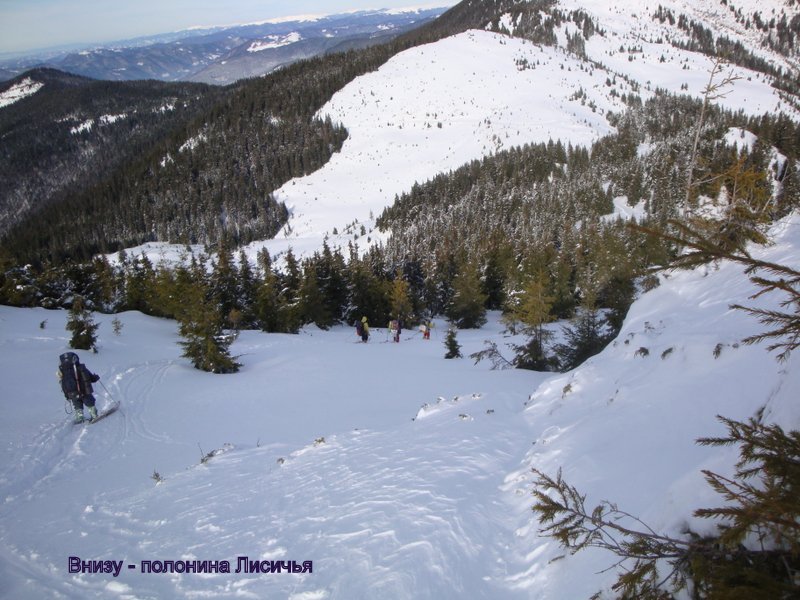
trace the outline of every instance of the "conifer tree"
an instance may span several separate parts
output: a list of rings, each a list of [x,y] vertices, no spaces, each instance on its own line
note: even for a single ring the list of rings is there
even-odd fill
[[[547,295],[544,274],[540,272],[536,275],[530,277],[522,291],[511,300],[509,310],[502,319],[510,325],[513,331],[517,323],[522,323],[523,331],[529,338],[525,344],[515,346],[516,355],[513,364],[518,368],[547,371],[555,367],[556,360],[547,354],[546,343],[552,336],[552,332],[545,329],[544,325],[551,320],[550,313],[552,306],[552,297]]]
[[[486,307],[490,310],[498,310],[502,308],[506,301],[505,293],[508,265],[511,261],[506,254],[507,248],[504,243],[501,248],[501,242],[494,242],[490,248],[483,269],[482,286],[482,290],[486,297]]]
[[[92,262],[92,267],[95,274],[98,291],[98,301],[103,310],[110,312],[116,311],[121,301],[119,292],[121,288],[121,284],[120,279],[108,260],[103,254],[94,258]]]
[[[425,271],[420,260],[407,257],[403,264],[402,273],[402,278],[408,285],[407,294],[411,307],[408,314],[417,315],[423,314],[427,305],[426,296],[427,289]]]
[[[238,301],[238,306],[242,314],[241,326],[245,327],[251,327],[255,325],[255,308],[258,282],[247,257],[243,249],[239,255]]]
[[[548,294],[553,299],[552,314],[559,319],[567,319],[572,317],[574,313],[576,305],[576,301],[573,287],[574,269],[567,257],[571,253],[569,251],[561,253],[554,257],[554,261],[551,265],[550,270],[551,285]]]
[[[560,472],[553,478],[534,468],[537,479],[533,493],[537,501],[533,507],[543,526],[543,532],[574,553],[591,546],[608,550],[619,558],[617,565],[623,568],[612,588],[621,598],[666,599],[690,587],[697,598],[741,598],[765,600],[800,597],[800,508],[796,491],[800,483],[800,431],[785,432],[780,426],[763,424],[760,417],[744,422],[721,418],[729,434],[719,438],[701,438],[697,443],[714,446],[738,445],[740,457],[734,476],[729,478],[707,470],[703,472],[709,485],[725,499],[724,507],[697,509],[695,516],[719,521],[721,525],[718,535],[702,537],[690,534],[681,539],[660,534],[607,500],[594,508],[585,506],[585,496],[563,479]]]
[[[227,241],[223,239],[218,246],[216,261],[213,266],[209,282],[211,299],[217,306],[220,314],[225,318],[235,309],[240,310],[241,306],[239,290],[239,275],[230,250]]]
[[[455,327],[449,327],[445,340],[445,346],[447,350],[445,357],[446,359],[461,358],[462,356],[460,348],[460,345],[457,340],[457,335]]]
[[[409,288],[408,284],[398,271],[393,282],[391,283],[390,300],[390,312],[393,317],[398,319],[407,326],[413,310],[412,304],[409,295]]]
[[[300,290],[303,279],[301,268],[291,248],[287,252],[285,260],[285,271],[280,279],[280,299],[278,303],[278,320],[283,331],[290,333],[297,333],[303,325],[302,309],[299,298]]]
[[[142,254],[127,264],[125,270],[125,283],[124,306],[126,310],[137,310],[146,314],[152,314],[152,301],[154,297],[155,273],[152,263],[146,255]]]
[[[593,292],[588,290],[576,317],[571,325],[563,328],[564,342],[555,346],[554,350],[558,358],[559,368],[563,371],[571,370],[601,351],[609,342],[613,334],[606,330],[606,322],[596,305]]]
[[[229,348],[233,340],[233,336],[226,334],[222,325],[223,319],[218,305],[210,300],[211,294],[203,282],[194,282],[184,290],[182,307],[177,316],[180,336],[184,339],[179,343],[183,349],[183,356],[191,361],[195,368],[212,373],[233,373],[238,371],[240,364],[230,355]]]
[[[476,268],[468,264],[464,264],[454,280],[453,285],[454,293],[446,312],[449,319],[459,328],[468,329],[481,327],[486,321],[486,297],[481,289],[481,285]]]
[[[265,273],[257,292],[255,309],[258,325],[263,331],[275,333],[276,332],[289,332],[285,325],[281,320],[284,300],[281,291],[281,285],[279,275],[269,268]]]
[[[322,329],[326,330],[333,324],[333,320],[328,310],[324,299],[321,292],[318,280],[316,267],[313,261],[310,260],[305,262],[304,269],[303,280],[298,295],[298,304],[301,317],[303,323],[314,323]]]
[[[174,318],[181,302],[181,297],[176,285],[177,274],[181,269],[186,270],[185,265],[178,265],[173,268],[165,264],[161,264],[156,270],[153,289],[153,297],[150,303],[158,306],[158,316],[169,318]]]
[[[314,261],[320,293],[327,312],[329,316],[331,324],[338,322],[343,318],[344,309],[347,303],[347,297],[346,268],[344,259],[339,250],[332,251],[325,239],[321,256],[315,254]]]
[[[96,344],[97,338],[96,334],[99,324],[95,323],[91,313],[86,306],[85,299],[81,296],[75,296],[71,307],[69,313],[66,329],[71,332],[70,347],[75,349],[92,350],[96,350]]]
[[[352,247],[347,267],[347,279],[349,303],[345,312],[345,317],[348,323],[353,323],[366,315],[370,323],[385,323],[389,317],[389,301],[387,287],[374,273],[367,261],[359,258],[355,249]]]

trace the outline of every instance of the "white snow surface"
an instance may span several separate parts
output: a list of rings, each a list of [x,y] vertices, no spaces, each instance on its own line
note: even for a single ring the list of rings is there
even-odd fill
[[[0,108],[10,105],[26,97],[34,94],[40,90],[45,84],[35,81],[28,76],[19,82],[13,85],[7,90],[0,93]]]
[[[0,472],[0,596],[10,598],[317,598],[544,599],[585,598],[613,583],[612,556],[593,550],[569,556],[553,541],[542,537],[531,509],[532,467],[553,475],[559,470],[586,495],[589,507],[606,498],[665,534],[680,535],[687,524],[701,533],[711,526],[690,517],[694,509],[722,504],[702,479],[701,468],[731,474],[737,449],[700,447],[695,438],[725,433],[716,415],[745,420],[763,408],[766,420],[790,429],[800,427],[800,367],[796,354],[782,365],[761,346],[740,345],[740,339],[761,329],[755,319],[728,307],[732,302],[777,308],[781,298],[775,294],[749,300],[755,289],[736,264],[724,263],[663,275],[661,285],[634,302],[617,341],[582,366],[566,374],[490,370],[487,363],[443,359],[444,323],[438,322],[430,342],[410,330],[399,344],[386,342],[386,331],[376,326],[369,344],[358,343],[350,328],[306,329],[296,336],[244,331],[232,348],[244,367],[237,375],[215,375],[196,372],[180,354],[175,322],[124,312],[121,335],[113,334],[110,315],[98,315],[100,353],[79,352],[85,363],[102,377],[96,395],[101,408],[118,399],[121,410],[95,425],[74,426],[65,413],[55,373],[58,354],[67,350],[66,312],[0,307],[0,368],[6,400],[0,426],[5,456]],[[774,227],[774,244],[753,254],[800,268],[800,216],[794,215]],[[141,561],[231,561],[231,573],[141,573]],[[255,560],[313,561],[313,573],[234,573],[239,556]],[[464,355],[482,348],[485,339],[506,343],[496,313],[484,329],[457,333]],[[122,573],[69,573],[70,556],[85,561],[123,561]]]
[[[268,36],[262,40],[255,41],[247,48],[247,52],[253,53],[262,51],[264,50],[277,48],[294,43],[299,42],[302,38],[301,34],[297,32],[293,32],[286,35],[272,35]]]

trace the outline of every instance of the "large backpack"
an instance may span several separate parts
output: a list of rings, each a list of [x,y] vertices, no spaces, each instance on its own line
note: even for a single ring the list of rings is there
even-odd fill
[[[356,324],[356,331],[357,335],[362,336],[363,334],[363,324],[361,321],[357,321]]]
[[[79,380],[79,356],[73,352],[66,352],[59,356],[60,361],[59,368],[61,379],[61,385],[63,393],[70,398],[78,396],[80,391]]]

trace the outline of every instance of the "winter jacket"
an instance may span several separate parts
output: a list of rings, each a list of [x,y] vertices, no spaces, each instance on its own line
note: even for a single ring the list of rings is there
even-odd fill
[[[93,373],[82,363],[76,363],[69,366],[59,366],[58,374],[65,397],[72,399],[92,395],[93,391],[92,383],[96,382],[101,378]],[[65,373],[63,369],[70,369],[70,372]]]

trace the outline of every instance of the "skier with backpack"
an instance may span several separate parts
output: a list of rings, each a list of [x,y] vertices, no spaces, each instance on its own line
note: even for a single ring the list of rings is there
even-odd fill
[[[366,343],[369,338],[369,327],[366,315],[361,320],[356,322],[356,335],[361,338],[362,342]]]
[[[88,408],[90,420],[96,420],[98,415],[93,394],[92,383],[99,381],[100,377],[89,370],[80,360],[77,354],[73,352],[67,352],[60,355],[60,362],[58,372],[62,390],[66,398],[71,401],[74,408],[74,423],[84,423],[84,405]]]

